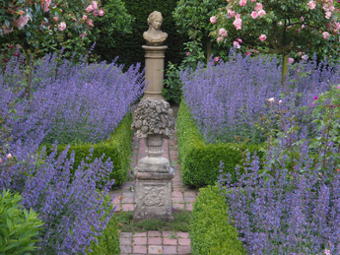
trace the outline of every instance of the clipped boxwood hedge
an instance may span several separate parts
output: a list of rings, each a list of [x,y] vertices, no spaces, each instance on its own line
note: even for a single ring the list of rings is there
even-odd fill
[[[246,253],[241,241],[238,238],[238,232],[229,222],[227,211],[227,207],[225,199],[216,186],[209,186],[208,187],[200,189],[199,194],[194,205],[190,235],[192,243],[192,255],[245,255]]]
[[[74,168],[75,170],[82,160],[85,160],[90,153],[91,148],[93,148],[93,159],[98,158],[105,154],[104,159],[110,158],[113,163],[113,168],[110,177],[115,180],[115,186],[122,185],[127,179],[128,173],[130,166],[130,159],[132,151],[132,140],[133,132],[131,129],[132,116],[128,113],[123,119],[110,138],[102,142],[95,144],[88,143],[82,144],[71,145],[69,151],[70,152],[75,151],[75,159]],[[58,145],[58,153],[62,152],[66,147],[68,145]]]
[[[240,163],[243,158],[245,158],[246,151],[255,152],[259,153],[260,145],[250,145],[231,143],[205,144],[202,136],[197,127],[188,107],[182,99],[179,109],[176,124],[180,158],[183,180],[186,185],[194,187],[200,187],[215,184],[219,174],[219,167],[221,160],[224,164],[224,169],[230,172],[235,179],[235,174],[234,169],[236,165]]]

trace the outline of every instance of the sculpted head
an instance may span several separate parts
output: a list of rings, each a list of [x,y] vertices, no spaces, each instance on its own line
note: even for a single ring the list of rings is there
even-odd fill
[[[149,16],[147,20],[149,27],[151,27],[155,29],[156,30],[160,30],[161,24],[162,26],[163,18],[161,13],[157,11],[153,11]]]

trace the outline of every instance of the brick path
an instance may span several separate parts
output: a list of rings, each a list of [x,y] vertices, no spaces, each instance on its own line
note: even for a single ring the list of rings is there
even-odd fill
[[[120,241],[121,255],[129,255],[160,254],[164,255],[191,254],[191,249],[189,235],[190,234],[182,232],[156,231],[149,231],[147,232],[135,233],[121,232],[120,237]],[[174,210],[191,210],[197,194],[197,192],[189,189],[183,185],[179,169],[176,137],[172,136],[169,140],[165,140],[163,147],[164,152],[163,156],[169,158],[171,166],[175,168],[175,176],[172,181],[172,201]],[[135,207],[134,192],[134,181],[129,181],[122,186],[121,189],[112,192],[113,199],[113,203],[117,211],[133,211]],[[139,159],[145,156],[145,141],[134,138],[133,145],[133,167],[136,165]]]

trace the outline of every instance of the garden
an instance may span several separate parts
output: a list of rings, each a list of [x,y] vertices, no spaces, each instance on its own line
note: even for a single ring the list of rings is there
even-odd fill
[[[339,57],[340,25],[339,20],[340,2],[331,0],[204,0],[137,1],[123,0],[0,0],[0,255],[96,255],[123,254],[264,255],[335,255],[340,253],[340,75]],[[147,17],[154,10],[160,11],[165,19],[161,29],[167,33],[163,96],[170,103],[176,118],[175,132],[165,144],[170,162],[176,173],[172,186],[173,220],[156,219],[134,220],[132,213],[135,204],[133,170],[143,147],[143,141],[138,139],[131,128],[137,107],[148,84],[145,75],[143,32],[147,30]]]

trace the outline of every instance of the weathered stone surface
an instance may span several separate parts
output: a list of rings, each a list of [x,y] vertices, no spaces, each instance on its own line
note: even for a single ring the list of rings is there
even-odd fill
[[[169,103],[164,100],[147,98],[141,101],[137,107],[134,113],[134,120],[132,124],[132,128],[136,130],[137,137],[142,138],[146,137],[149,135],[161,135],[167,137],[171,135],[174,129],[175,123],[172,110],[170,107]]]

